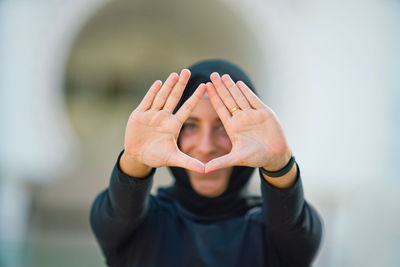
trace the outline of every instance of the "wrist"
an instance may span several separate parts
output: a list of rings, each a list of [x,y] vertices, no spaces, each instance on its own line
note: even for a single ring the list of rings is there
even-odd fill
[[[288,149],[283,155],[270,161],[268,164],[261,167],[262,168],[271,172],[279,171],[280,170],[286,166],[290,160],[292,156],[292,154],[290,150]]]
[[[289,172],[283,175],[284,176],[275,177],[271,177],[262,172],[262,168],[259,168],[260,175],[265,179],[268,183],[277,188],[283,189],[291,187],[296,182],[298,175],[298,167],[296,162],[289,171]]]
[[[273,170],[275,171],[268,170],[262,167],[260,169],[261,172],[265,175],[269,177],[275,178],[284,176],[292,170],[293,166],[295,163],[295,157],[293,156],[291,156],[289,160],[285,165],[285,166],[278,170]]]
[[[143,178],[147,176],[151,171],[152,169],[153,168],[145,164],[139,162],[134,158],[124,151],[120,158],[119,165],[121,171],[130,176],[137,178]]]

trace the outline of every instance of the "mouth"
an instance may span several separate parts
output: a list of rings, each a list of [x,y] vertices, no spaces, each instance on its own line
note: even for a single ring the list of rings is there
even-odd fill
[[[216,176],[216,177],[225,173],[226,170],[224,169],[218,169],[216,170],[215,170],[203,173],[202,175],[205,177],[207,177]]]
[[[206,176],[214,174],[218,171],[216,170],[208,172],[205,173]]]

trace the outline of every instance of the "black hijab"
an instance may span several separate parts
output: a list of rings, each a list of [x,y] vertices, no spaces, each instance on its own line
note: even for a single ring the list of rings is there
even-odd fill
[[[208,218],[213,220],[242,215],[257,202],[257,198],[245,196],[245,187],[250,178],[254,168],[241,166],[234,166],[233,170],[230,176],[228,186],[225,192],[217,197],[211,198],[202,196],[196,193],[191,186],[187,172],[185,169],[177,167],[168,167],[175,178],[175,183],[170,188],[163,188],[159,190],[159,195],[177,200],[186,209],[204,219]],[[200,83],[206,83],[210,81],[210,74],[217,71],[220,75],[229,74],[235,83],[241,79],[254,93],[254,88],[248,76],[240,68],[225,60],[207,60],[196,63],[188,68],[191,72],[191,76],[179,102],[174,112],[174,114],[194,92]]]

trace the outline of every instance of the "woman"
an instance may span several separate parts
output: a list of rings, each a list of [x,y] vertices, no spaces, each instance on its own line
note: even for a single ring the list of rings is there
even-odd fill
[[[91,215],[91,225],[106,258],[107,264],[111,266],[310,266],[319,246],[321,237],[321,222],[315,210],[305,202],[298,167],[292,156],[281,126],[275,114],[249,89],[254,87],[244,72],[231,63],[220,60],[209,60],[194,65],[178,74],[172,73],[163,84],[158,80],[152,85],[140,104],[131,114],[126,127],[124,151],[120,155],[112,173],[109,187],[98,196],[93,205]],[[169,166],[176,180],[172,187],[159,190],[156,196],[149,194],[156,167]],[[245,187],[255,167],[260,169],[262,197],[252,197],[245,194]]]

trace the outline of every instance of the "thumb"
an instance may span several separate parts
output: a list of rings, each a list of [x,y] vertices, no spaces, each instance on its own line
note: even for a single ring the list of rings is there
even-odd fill
[[[234,166],[236,161],[236,156],[232,152],[225,155],[214,159],[205,164],[205,173],[209,173],[209,172],[217,170],[223,168]]]
[[[171,166],[180,167],[197,172],[202,173],[204,173],[204,164],[200,161],[191,157],[180,151],[176,151],[176,152],[172,154],[169,160],[168,165]]]

